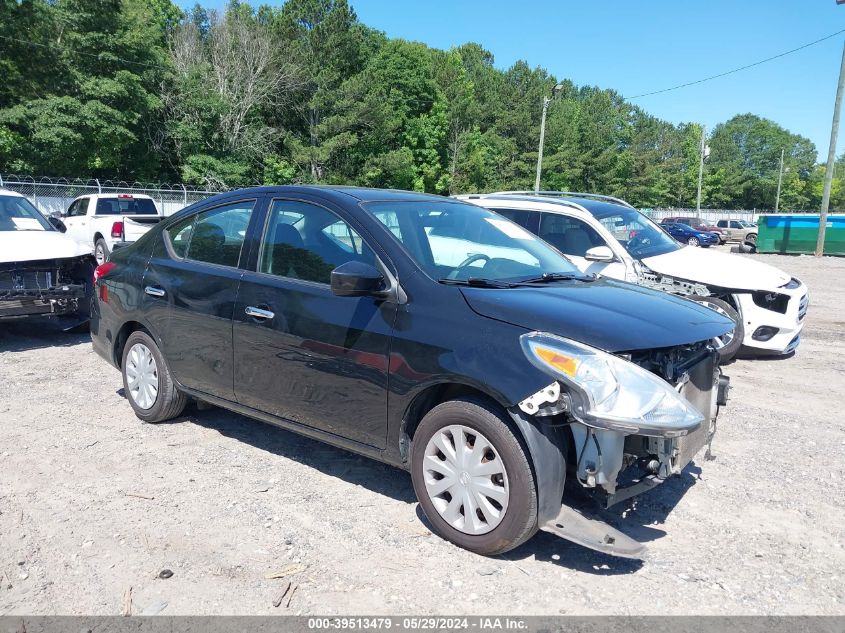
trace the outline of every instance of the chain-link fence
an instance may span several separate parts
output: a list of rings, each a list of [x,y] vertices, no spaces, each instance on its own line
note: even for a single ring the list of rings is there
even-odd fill
[[[13,175],[0,175],[0,188],[14,191],[26,196],[44,215],[64,212],[76,197],[87,194],[110,193],[143,194],[152,197],[162,214],[168,216],[193,203],[201,200],[220,192],[196,189],[183,185],[176,185],[106,181],[58,178],[54,179],[25,177]]]
[[[145,194],[151,196],[165,216],[171,215],[184,207],[220,192],[219,191],[201,190],[179,184],[170,185],[166,184],[132,183],[123,182],[57,178],[36,178],[0,174],[0,189],[4,188],[26,195],[44,215],[66,211],[72,201],[80,195],[102,193],[118,193]],[[697,217],[714,222],[723,219],[738,219],[755,223],[760,214],[771,213],[765,210],[694,209],[680,208],[641,209],[657,222],[667,217]]]
[[[714,223],[719,220],[726,220],[731,219],[748,221],[749,222],[756,222],[759,215],[772,212],[765,210],[740,210],[718,209],[701,209],[701,210],[682,208],[672,208],[666,209],[662,208],[660,209],[643,209],[641,210],[654,220],[658,222],[667,217],[699,217],[707,221]]]

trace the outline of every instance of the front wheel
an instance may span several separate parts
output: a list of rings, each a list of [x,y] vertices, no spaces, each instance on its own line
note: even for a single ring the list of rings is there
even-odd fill
[[[435,533],[465,549],[484,555],[500,554],[516,547],[531,537],[537,530],[537,497],[534,477],[527,453],[502,414],[484,402],[468,399],[445,402],[432,409],[423,419],[414,435],[411,453],[411,475],[416,495]]]
[[[688,238],[687,243],[688,245],[693,246],[699,246],[699,241],[697,237],[692,236]]]
[[[187,397],[177,389],[163,357],[153,338],[146,331],[134,331],[128,338],[124,348],[121,367],[125,394],[137,417],[146,422],[153,423],[161,422],[178,416],[187,404]]]
[[[712,339],[712,343],[719,353],[720,357],[720,363],[725,363],[734,358],[742,345],[744,337],[744,325],[742,319],[736,309],[723,300],[712,297],[692,296],[693,300],[707,307],[732,320],[735,325],[735,330],[726,334]]]
[[[103,238],[98,238],[95,243],[94,255],[97,263],[97,265],[101,265],[107,261],[110,254],[108,246]]]

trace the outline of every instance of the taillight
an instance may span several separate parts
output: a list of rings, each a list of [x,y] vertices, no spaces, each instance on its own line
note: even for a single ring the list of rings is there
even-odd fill
[[[112,227],[111,234],[111,238],[122,238],[124,230],[124,225],[122,221],[114,222]]]
[[[93,282],[95,285],[97,281],[105,277],[116,267],[116,263],[112,262],[105,262],[95,268],[93,278]]]

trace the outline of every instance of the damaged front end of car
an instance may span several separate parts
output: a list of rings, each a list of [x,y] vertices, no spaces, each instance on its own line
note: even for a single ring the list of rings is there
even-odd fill
[[[718,354],[707,342],[615,355],[553,334],[533,332],[522,337],[523,352],[534,365],[556,379],[551,384],[522,400],[511,414],[527,439],[531,453],[545,452],[541,464],[560,463],[545,473],[538,473],[538,486],[541,490],[539,527],[567,539],[612,555],[640,558],[645,546],[603,522],[591,519],[562,502],[565,476],[573,477],[604,507],[610,507],[662,483],[672,475],[680,474],[691,460],[713,441],[719,409],[727,401],[729,378],[721,373]]]
[[[80,323],[88,320],[94,265],[93,256],[86,256],[0,263],[0,320],[17,319],[42,316],[67,316]]]

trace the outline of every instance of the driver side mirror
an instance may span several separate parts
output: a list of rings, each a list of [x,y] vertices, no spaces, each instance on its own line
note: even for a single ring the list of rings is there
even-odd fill
[[[63,221],[59,218],[52,215],[48,218],[48,220],[52,226],[62,233],[65,233],[67,230],[66,226]]]
[[[385,276],[373,266],[362,262],[351,261],[340,265],[331,272],[331,290],[334,295],[350,297],[360,296],[377,295],[386,289]]]
[[[585,254],[585,259],[589,261],[598,262],[611,262],[616,259],[611,249],[607,246],[596,246],[587,250]]]

